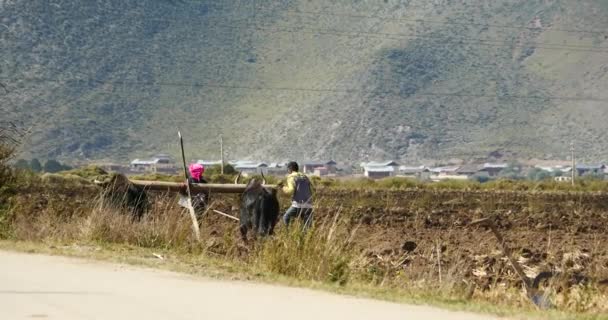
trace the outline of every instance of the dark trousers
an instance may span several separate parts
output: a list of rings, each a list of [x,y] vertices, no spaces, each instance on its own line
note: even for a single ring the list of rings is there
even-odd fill
[[[312,224],[313,216],[312,218],[313,208],[299,208],[292,206],[284,213],[283,220],[288,227],[293,218],[298,217],[300,218],[303,224],[303,229],[305,230],[309,228]]]

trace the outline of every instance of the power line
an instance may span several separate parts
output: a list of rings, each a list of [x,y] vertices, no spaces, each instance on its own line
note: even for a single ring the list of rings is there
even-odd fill
[[[379,38],[390,40],[417,39],[430,39],[441,40],[451,42],[464,42],[468,44],[475,45],[498,47],[527,47],[537,43],[525,44],[521,44],[509,43],[508,41],[479,39],[473,38],[459,38],[447,39],[443,37],[417,35],[399,34],[375,32],[354,32],[338,30],[324,29],[301,29],[297,30],[283,29],[268,29],[263,27],[251,26],[260,31],[264,31],[288,33],[306,33],[316,35],[333,35],[344,36],[365,37],[369,36]],[[608,52],[608,47],[590,47],[562,45],[540,46],[536,44],[535,48],[551,50],[589,52]],[[228,28],[237,28],[230,26],[220,26]]]
[[[253,23],[244,23],[238,26],[231,22],[229,25],[211,24],[212,28],[207,29],[227,29],[250,28],[254,28],[259,31],[264,31],[288,33],[303,33],[325,35],[338,35],[361,37],[375,37],[390,40],[416,39],[420,38],[425,39],[432,39],[445,40],[445,37],[437,36],[422,35],[407,33],[389,33],[365,31],[352,31],[329,29],[311,29],[307,30],[296,27],[298,29],[292,29],[276,28],[272,29]],[[471,45],[475,45],[501,47],[527,47],[534,44],[536,48],[551,50],[586,52],[608,52],[608,47],[560,44],[545,42],[534,42],[527,44],[518,44],[512,43],[507,40],[495,39],[490,39],[468,38],[452,38],[450,41],[464,41]],[[174,22],[176,20],[156,18],[151,19],[146,19],[146,21],[155,21]],[[461,25],[474,25],[491,26],[500,27],[497,25],[493,25],[458,23],[450,23]],[[413,20],[420,22],[426,22],[439,23],[438,21],[417,19]],[[587,33],[599,33],[604,34],[606,39],[608,39],[608,32],[590,31]],[[347,16],[372,18],[373,16],[345,15]],[[512,26],[512,28],[521,29],[521,28],[528,29],[532,27],[522,27]],[[305,12],[313,15],[316,12]],[[324,14],[331,16],[335,14],[325,13]],[[344,16],[339,13],[334,16]],[[255,17],[261,16],[258,12]],[[206,20],[203,22],[210,22]]]
[[[487,27],[522,30],[526,30],[539,31],[539,30],[572,33],[584,33],[608,36],[608,32],[596,30],[572,29],[565,29],[542,27],[531,27],[517,26],[493,24],[477,23],[466,23],[447,21],[442,21],[422,19],[416,19],[400,18],[385,16],[380,16],[352,14],[345,14],[329,12],[317,11],[288,10],[285,12],[297,13],[295,14],[317,15],[321,15],[335,17],[344,17],[362,19],[377,19],[397,21],[420,22],[432,24],[453,25]]]
[[[305,33],[310,34],[346,36],[363,37],[373,37],[391,40],[416,39],[431,39],[446,40],[446,37],[415,34],[409,33],[392,33],[365,31],[353,31],[318,28],[307,28],[293,27],[293,29],[281,28],[271,28],[255,23],[245,23],[237,25],[231,23],[227,25],[216,24],[210,29],[230,29],[253,28],[259,31],[265,31],[287,33]],[[515,44],[507,40],[495,39],[483,39],[475,38],[459,37],[448,40],[454,42],[465,41],[471,44],[485,45],[489,44],[500,47],[527,47],[533,44],[537,48],[552,50],[591,52],[608,52],[608,47],[559,44],[543,42],[534,42],[527,44]]]
[[[368,90],[358,89],[343,89],[321,88],[283,87],[254,86],[212,83],[201,83],[195,82],[191,83],[181,82],[127,81],[104,81],[93,79],[69,79],[33,78],[18,78],[0,77],[3,80],[19,81],[67,83],[72,82],[95,82],[101,84],[106,84],[131,86],[149,86],[190,87],[202,87],[224,89],[237,89],[267,91],[285,91],[308,92],[325,92],[348,93],[364,93],[394,95],[401,95],[393,91]],[[608,99],[588,97],[545,96],[519,95],[496,95],[478,94],[456,93],[422,92],[411,92],[404,95],[413,96],[456,97],[485,98],[500,98],[523,99],[557,100],[572,101],[585,101],[608,102]]]
[[[375,15],[355,14],[342,13],[322,11],[310,11],[304,10],[292,9],[290,10],[282,10],[281,13],[290,13],[317,16],[343,17],[359,19],[375,19],[393,21],[420,22],[432,24],[470,26],[500,28],[504,29],[527,30],[537,31],[542,30],[546,31],[572,33],[584,33],[608,36],[608,32],[605,30],[567,29],[559,28],[541,27],[519,26],[501,24],[481,23],[466,22],[444,21],[424,19],[418,19]],[[254,11],[253,16],[261,16],[265,13],[270,12],[269,8],[255,5],[255,1],[252,1]],[[136,10],[123,11],[102,9],[100,10],[107,13],[115,13],[119,12],[123,14],[142,14]],[[227,15],[211,15],[205,14],[204,18],[226,18]],[[423,5],[410,5],[404,8],[406,11],[413,8],[427,8]],[[146,18],[147,21],[172,21],[167,19],[150,19]],[[217,12],[229,13],[232,11],[226,10],[217,10]],[[468,13],[471,11],[462,10],[457,13]],[[246,20],[250,17],[246,17],[240,20]]]
[[[524,48],[534,45],[534,48],[552,50],[584,52],[596,52],[601,53],[608,52],[608,47],[551,44],[537,45],[541,43],[535,42],[524,44],[511,43],[505,40],[494,40],[471,38],[450,38],[434,36],[405,34],[403,33],[389,33],[362,31],[350,31],[330,29],[320,29],[316,28],[308,29],[298,28],[300,29],[270,28],[254,24],[244,24],[239,26],[231,25],[214,25],[212,29],[234,29],[247,28],[262,31],[282,33],[298,33],[316,35],[331,35],[347,37],[368,37],[389,40],[395,40],[400,41],[406,39],[429,39],[440,40],[450,43],[465,43],[473,45],[496,47],[515,47]]]
[[[504,40],[494,40],[471,38],[448,38],[439,36],[421,35],[416,35],[400,33],[390,33],[362,31],[355,32],[349,31],[330,29],[321,29],[317,28],[307,29],[299,28],[301,29],[270,28],[249,23],[238,25],[213,25],[213,27],[207,29],[238,29],[245,28],[269,32],[298,34],[325,35],[348,37],[373,38],[386,40],[401,41],[405,39],[429,39],[443,41],[443,43],[461,43],[479,46],[520,48],[527,48],[532,46],[537,49],[564,51],[581,52],[608,53],[608,47],[583,46],[575,45],[565,45],[549,44],[541,45],[537,42],[533,42],[525,44],[514,43]]]

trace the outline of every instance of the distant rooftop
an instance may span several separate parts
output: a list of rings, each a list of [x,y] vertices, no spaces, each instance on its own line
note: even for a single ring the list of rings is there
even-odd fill
[[[136,159],[132,161],[131,160],[131,165],[149,165],[158,164],[160,159],[157,158],[155,159],[144,160]]]
[[[208,166],[221,165],[221,160],[197,160],[196,163],[204,166]]]
[[[235,169],[251,169],[267,167],[269,165],[263,162],[243,161],[238,161],[233,164]]]
[[[509,165],[506,163],[485,163],[483,166],[484,170],[486,168],[490,168],[503,169],[508,167]]]
[[[336,165],[337,163],[333,160],[323,160],[319,161],[307,161],[303,162],[303,165],[306,166],[317,166],[332,165]]]
[[[394,172],[395,170],[396,169],[392,166],[374,166],[370,167],[366,167],[365,170],[368,172]]]
[[[448,166],[446,167],[441,167],[431,168],[430,171],[435,173],[450,172],[455,172],[461,167],[459,166]]]
[[[399,169],[400,172],[405,174],[412,173],[416,173],[427,172],[430,170],[425,166],[424,165],[415,167],[409,166],[400,166]]]
[[[394,161],[389,161],[381,162],[371,161],[373,162],[362,163],[361,166],[364,167],[376,167],[395,166],[399,166],[399,164],[398,163]]]

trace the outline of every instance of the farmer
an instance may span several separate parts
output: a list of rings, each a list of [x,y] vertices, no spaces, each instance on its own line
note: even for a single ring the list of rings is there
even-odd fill
[[[204,166],[200,164],[194,163],[189,166],[189,172],[190,174],[189,179],[189,183],[207,183],[207,182],[203,177],[204,172],[205,170]]]
[[[192,198],[192,205],[195,210],[196,214],[200,217],[204,211],[207,203],[209,199],[209,192],[199,192],[201,193],[191,194]],[[189,173],[188,182],[191,184],[204,183],[208,182],[202,177],[205,170],[203,165],[194,163],[189,166]],[[180,194],[180,199],[179,204],[183,207],[187,207],[187,192],[183,190]]]
[[[312,223],[312,219],[313,207],[312,203],[313,197],[313,192],[312,185],[307,176],[299,172],[299,165],[295,162],[289,162],[287,165],[288,174],[286,178],[286,183],[279,182],[278,186],[284,193],[292,195],[292,202],[290,208],[285,213],[283,217],[284,223],[288,226],[294,217],[299,217],[302,221],[304,230],[308,229]]]

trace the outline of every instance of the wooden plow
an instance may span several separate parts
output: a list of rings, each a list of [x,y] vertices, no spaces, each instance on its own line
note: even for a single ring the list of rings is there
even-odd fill
[[[132,185],[142,188],[147,191],[170,192],[185,192],[187,187],[185,183],[173,182],[150,181],[136,180],[129,180]],[[227,194],[240,194],[244,192],[247,186],[246,184],[190,184],[190,188],[192,192],[205,192]],[[276,189],[278,185],[261,185],[265,188]]]
[[[190,183],[189,185],[185,182],[170,182],[158,181],[136,180],[129,179],[123,175],[119,175],[120,177],[119,182],[114,181],[110,182],[95,181],[95,184],[101,187],[107,187],[116,184],[128,184],[127,188],[134,188],[144,192],[177,193],[184,194],[189,190],[191,194],[201,193],[216,194],[241,194],[245,192],[248,185],[246,184],[212,184]],[[209,208],[208,211],[211,211],[217,214],[239,222],[239,218],[217,210]],[[278,185],[268,184],[260,184],[261,187],[268,189],[277,189]],[[197,228],[193,227],[197,238],[199,237],[199,232],[195,232]]]
[[[551,307],[550,303],[539,289],[539,285],[541,281],[548,279],[554,276],[554,273],[549,271],[541,272],[534,278],[529,278],[524,272],[522,267],[514,257],[503,236],[498,230],[492,218],[482,218],[471,222],[468,226],[484,226],[488,228],[497,240],[503,256],[508,260],[515,272],[522,282],[528,298],[533,304],[542,309],[546,309]]]

